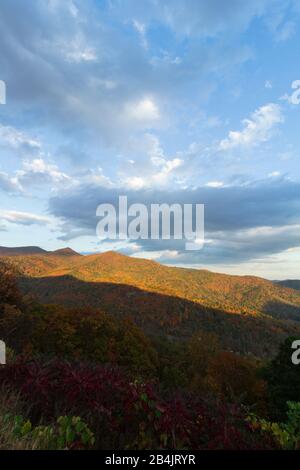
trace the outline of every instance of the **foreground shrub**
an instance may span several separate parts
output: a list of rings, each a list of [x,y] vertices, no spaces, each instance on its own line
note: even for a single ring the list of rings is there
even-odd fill
[[[25,419],[21,416],[16,416],[14,419],[13,433],[19,440],[27,442],[34,442],[34,449],[53,450],[75,450],[92,448],[95,441],[93,434],[82,420],[78,417],[60,416],[55,423],[47,426],[43,425],[33,427],[30,421]]]
[[[259,430],[273,435],[275,440],[276,440],[281,448],[288,450],[300,450],[300,402],[287,402],[287,407],[288,409],[286,422],[280,423],[267,421],[267,420],[257,418],[254,414],[249,417],[249,421],[253,424],[254,428]]]
[[[14,433],[14,416],[17,414],[22,412],[22,408],[21,403],[17,394],[7,390],[1,389],[0,391],[1,395],[0,408],[0,450],[25,450],[34,447],[32,442],[20,440]]]
[[[17,391],[30,408],[30,419],[34,426],[43,423],[51,423],[56,418],[62,415],[77,416],[84,420],[95,435],[96,447],[101,449],[250,449],[275,448],[274,440],[270,434],[254,428],[247,420],[245,412],[236,405],[206,402],[196,396],[180,394],[167,399],[161,396],[153,384],[130,380],[119,369],[82,363],[72,363],[56,360],[44,364],[37,361],[26,362],[22,361],[0,368],[0,385],[12,388]]]
[[[88,449],[93,447],[95,440],[93,434],[85,423],[79,417],[61,416],[51,423],[47,425],[43,425],[33,426],[28,416],[28,406],[23,403],[17,394],[3,388],[2,387],[1,392],[0,417],[0,450],[47,450]]]

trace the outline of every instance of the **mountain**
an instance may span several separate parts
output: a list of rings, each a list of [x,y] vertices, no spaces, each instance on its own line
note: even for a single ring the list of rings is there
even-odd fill
[[[42,248],[35,246],[15,247],[4,247],[0,246],[0,256],[14,256],[29,255],[42,254],[46,254],[47,252],[48,251],[42,249]]]
[[[262,357],[272,355],[277,349],[280,342],[288,335],[300,336],[300,292],[254,276],[234,276],[215,273],[205,270],[188,269],[164,266],[154,261],[130,257],[114,252],[109,252],[84,256],[76,255],[69,256],[59,250],[59,252],[17,256],[11,257],[10,261],[18,267],[20,285],[24,293],[34,295],[40,303],[63,305],[67,307],[80,307],[98,309],[115,316],[130,316],[148,334],[157,336],[163,334],[179,338],[187,338],[200,328],[217,333],[226,348],[245,354],[252,354]]]
[[[286,287],[291,288],[296,290],[300,290],[300,280],[284,280],[282,281],[274,281],[278,284],[284,287]]]
[[[24,275],[36,277],[47,275],[53,271],[64,272],[64,271],[71,261],[82,256],[70,248],[66,248],[53,251],[47,251],[37,247],[20,247],[12,248],[0,247],[0,259],[3,258],[9,257],[11,263],[16,266],[18,272]]]
[[[154,261],[130,257],[114,252],[106,252],[106,253],[60,259],[60,258],[45,262],[45,257],[36,257],[33,263],[28,258],[16,260],[21,266],[27,261],[26,275],[36,277],[45,276],[49,277],[66,275],[85,282],[98,283],[102,282],[132,286],[147,291],[175,297],[198,303],[205,306],[222,310],[226,312],[253,315],[262,314],[278,318],[299,320],[300,316],[300,293],[273,283],[264,279],[252,276],[234,276],[202,270],[179,268],[164,266]],[[40,260],[44,261],[44,268],[36,274],[35,269]]]
[[[13,261],[24,275],[30,278],[68,276],[83,282],[94,283],[106,283],[128,285],[145,291],[167,295],[197,303],[207,307],[220,309],[229,313],[234,313],[250,315],[265,315],[281,319],[300,320],[300,294],[297,290],[284,287],[281,283],[275,283],[255,276],[237,276],[215,273],[205,270],[170,267],[162,265],[154,261],[130,257],[112,251],[84,256],[78,254],[69,248],[58,250],[54,252],[36,251],[32,257],[29,249],[26,247],[15,249],[24,254],[19,255],[15,252]]]
[[[70,256],[81,256],[81,255],[72,249],[68,247],[60,249],[50,252],[55,255]]]
[[[14,247],[6,247],[0,246],[0,256],[17,256],[40,255],[53,255],[76,256],[81,256],[76,252],[68,247],[60,249],[53,251],[48,251],[36,246]]]

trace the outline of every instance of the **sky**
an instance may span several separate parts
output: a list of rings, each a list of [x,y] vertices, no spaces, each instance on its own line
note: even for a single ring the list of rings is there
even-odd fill
[[[6,83],[6,105],[0,104],[0,246],[37,245],[50,250],[68,246],[80,252],[118,250],[133,256],[150,258],[166,264],[206,269],[234,274],[251,274],[273,279],[300,278],[300,167],[299,163],[300,121],[300,0],[133,0],[0,0],[0,79]],[[118,195],[127,195],[130,202],[151,203],[200,203],[205,205],[205,242],[202,250],[186,251],[182,240],[99,240],[96,235],[96,207],[102,203],[116,203]]]

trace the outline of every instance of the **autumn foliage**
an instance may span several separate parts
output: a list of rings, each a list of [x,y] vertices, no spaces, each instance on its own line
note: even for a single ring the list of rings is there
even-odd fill
[[[272,448],[275,444],[269,436],[260,437],[259,433],[255,433],[246,419],[246,414],[236,405],[223,404],[220,402],[208,403],[194,396],[182,394],[177,394],[166,399],[159,395],[156,387],[149,383],[131,381],[117,369],[80,363],[71,363],[59,360],[55,360],[45,364],[36,361],[26,362],[21,361],[0,370],[0,386],[8,386],[18,391],[23,399],[30,407],[30,416],[33,421],[48,420],[63,414],[71,414],[83,417],[97,435],[97,448],[176,449],[245,449]]]
[[[122,286],[105,286],[104,302],[97,308],[41,304],[30,295],[23,296],[19,291],[16,276],[11,264],[7,262],[0,264],[0,338],[5,340],[8,348],[8,365],[0,367],[0,389],[8,396],[10,405],[18,395],[21,402],[22,417],[14,416],[13,411],[7,411],[20,436],[34,435],[41,429],[45,435],[59,433],[59,423],[65,422],[68,435],[74,435],[73,425],[85,431],[90,437],[88,445],[100,449],[274,449],[300,443],[293,425],[273,423],[269,420],[276,416],[285,421],[286,402],[300,395],[299,379],[291,368],[287,342],[272,363],[250,354],[239,353],[245,349],[243,328],[252,324],[253,330],[246,333],[249,340],[261,323],[238,316],[217,312],[204,308],[201,312],[192,306],[190,311],[177,299],[164,299],[148,293],[141,294]],[[291,395],[286,378],[292,378],[295,389]],[[299,406],[292,403],[291,409],[296,411],[291,422],[294,423]],[[45,449],[59,444],[50,440],[45,443]],[[52,266],[56,263],[56,256],[45,261]],[[0,409],[0,423],[8,413]],[[139,264],[134,263],[129,271],[131,276]],[[145,315],[151,308],[154,312],[145,322]],[[237,345],[237,351],[229,350],[228,344]],[[120,305],[120,290],[125,299],[124,304]],[[99,284],[91,293],[95,296],[100,288]],[[278,366],[283,375],[279,378],[276,372]],[[265,331],[262,334],[272,336],[273,332]],[[124,262],[116,258],[117,267]],[[58,288],[64,290],[56,277]],[[276,320],[271,327],[277,330]],[[289,439],[284,441],[288,429]],[[68,445],[73,446],[71,438]]]

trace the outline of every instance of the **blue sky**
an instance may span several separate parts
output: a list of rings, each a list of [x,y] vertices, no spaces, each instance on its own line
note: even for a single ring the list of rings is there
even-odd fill
[[[201,267],[236,274],[254,274],[275,279],[300,277],[300,167],[299,163],[300,87],[299,45],[300,41],[300,0],[286,0],[163,0],[106,0],[39,0],[28,2],[20,0],[2,0],[0,8],[0,77],[7,85],[7,104],[0,107],[0,244],[8,246],[37,245],[47,249],[56,249],[67,245],[79,251],[89,252],[119,249],[127,253],[181,266]],[[182,243],[141,241],[106,243],[96,239],[96,206],[103,202],[114,202],[119,194],[127,194],[132,201],[150,203],[154,199],[159,201],[205,203],[206,244],[199,252],[185,252]]]

